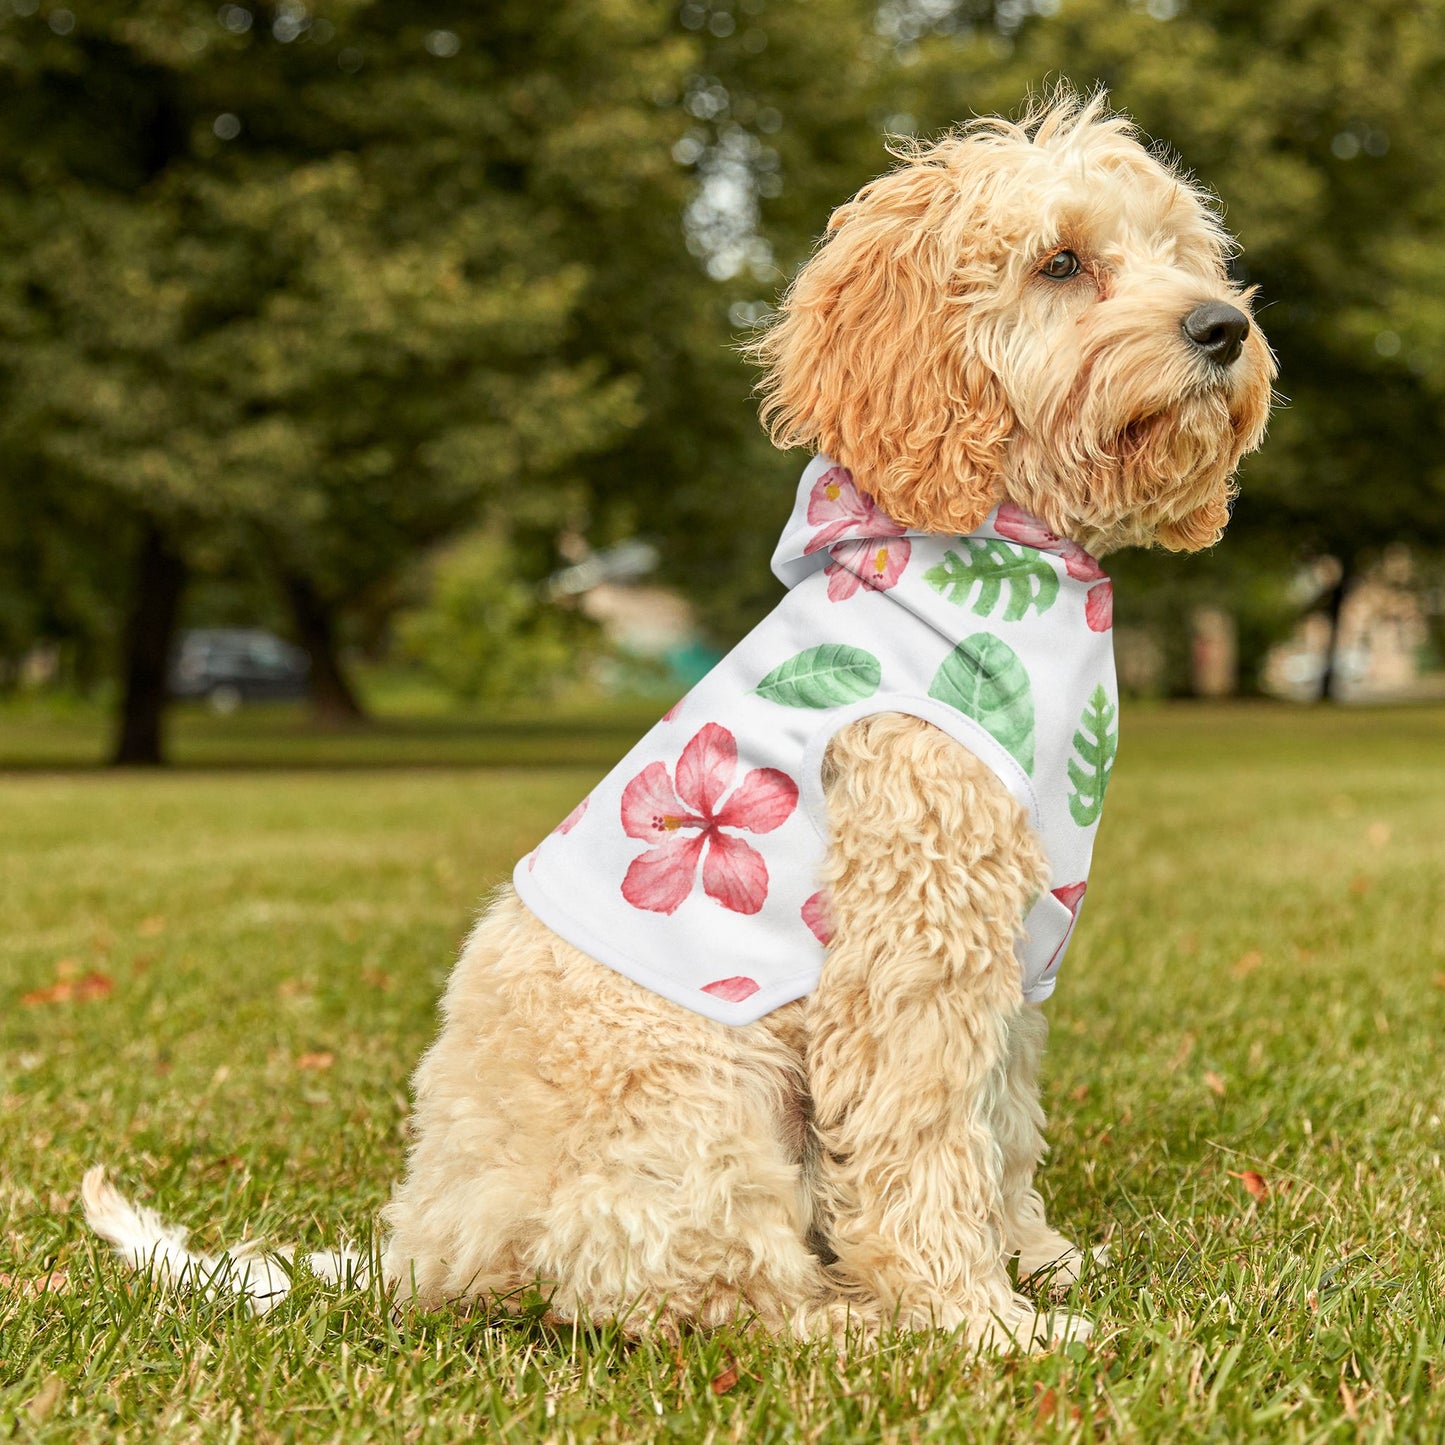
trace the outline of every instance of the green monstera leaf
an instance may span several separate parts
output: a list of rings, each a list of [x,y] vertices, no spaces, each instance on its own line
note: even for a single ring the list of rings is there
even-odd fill
[[[938,669],[928,694],[976,720],[1016,758],[1028,774],[1033,774],[1035,714],[1029,674],[1014,650],[994,634],[980,632],[961,641],[948,655]]]
[[[831,642],[813,647],[795,655],[773,669],[760,681],[755,690],[758,695],[786,706],[819,709],[850,703],[873,695],[881,683],[881,665],[878,658],[864,649]]]
[[[1097,685],[1084,709],[1072,741],[1076,758],[1070,758],[1067,770],[1073,790],[1068,798],[1071,815],[1079,827],[1088,827],[1099,820],[1112,767],[1117,751],[1116,707],[1110,703],[1102,685]]]
[[[1050,562],[1033,549],[1026,549],[1001,540],[962,538],[964,552],[946,551],[942,562],[924,572],[925,581],[949,600],[960,606],[969,605],[977,616],[991,616],[1006,593],[1002,621],[1020,621],[1031,607],[1041,614],[1049,610],[1059,596],[1059,577]]]

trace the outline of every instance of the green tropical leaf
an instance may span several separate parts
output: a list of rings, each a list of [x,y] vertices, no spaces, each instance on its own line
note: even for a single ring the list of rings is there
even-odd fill
[[[771,670],[756,686],[757,694],[785,706],[820,709],[861,700],[877,692],[881,678],[881,665],[877,657],[862,648],[833,643],[819,645],[799,653]]]
[[[1110,703],[1102,685],[1096,685],[1081,716],[1079,728],[1072,737],[1076,758],[1069,759],[1067,771],[1073,790],[1069,797],[1070,812],[1076,824],[1083,828],[1097,822],[1101,814],[1106,789],[1117,750],[1117,729],[1113,728],[1118,709]]]
[[[1041,615],[1055,603],[1059,589],[1058,575],[1050,562],[1036,551],[994,539],[961,538],[965,552],[946,551],[943,561],[924,573],[925,581],[953,603],[964,606],[977,588],[970,607],[977,616],[991,616],[1006,590],[1007,598],[1001,620],[1020,621],[1032,606]]]
[[[939,667],[928,694],[979,722],[1031,775],[1034,762],[1034,706],[1028,672],[1014,650],[993,634],[980,632],[965,639],[954,648]]]

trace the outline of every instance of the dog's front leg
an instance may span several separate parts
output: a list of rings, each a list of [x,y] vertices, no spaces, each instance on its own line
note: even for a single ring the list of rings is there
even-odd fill
[[[1066,1290],[1079,1278],[1085,1259],[1080,1249],[1048,1224],[1043,1200],[1035,1186],[1035,1172],[1046,1150],[1043,1131],[1045,1119],[1039,1098],[1038,1073],[1049,1029],[1040,1006],[1025,1004],[1011,1025],[1008,1058],[1003,1085],[995,1102],[994,1125],[1003,1158],[1004,1235],[1007,1251],[1018,1258],[1018,1278],[1044,1284],[1057,1293]],[[1107,1259],[1107,1248],[1098,1245],[1091,1253],[1096,1260]]]
[[[831,837],[824,878],[834,934],[819,986],[810,1001],[808,1066],[817,1138],[818,1203],[840,1282],[858,1297],[862,1312],[892,1315],[902,1327],[963,1326],[978,1343],[1031,1345],[1086,1333],[1086,1321],[1037,1317],[1032,1304],[1015,1295],[1008,1280],[1003,1155],[994,1115],[1007,1075],[1010,1028],[1023,1005],[1014,942],[1021,918],[1046,879],[1044,858],[1021,809],[987,766],[940,731],[914,718],[885,713],[850,725],[831,744],[825,778]]]

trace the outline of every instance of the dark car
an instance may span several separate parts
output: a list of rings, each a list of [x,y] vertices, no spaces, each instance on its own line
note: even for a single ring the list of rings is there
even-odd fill
[[[172,696],[184,699],[205,699],[219,712],[232,712],[244,702],[301,698],[307,694],[310,663],[307,653],[271,633],[260,629],[199,629],[184,633],[171,668],[169,683]]]

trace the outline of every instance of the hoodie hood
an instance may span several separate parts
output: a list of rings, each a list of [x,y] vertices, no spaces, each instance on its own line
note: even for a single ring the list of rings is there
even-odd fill
[[[771,571],[790,590],[816,571],[827,568],[834,579],[840,570],[855,579],[850,589],[890,590],[909,561],[914,539],[953,535],[906,528],[885,514],[856,482],[851,471],[820,455],[804,469],[792,509],[772,558]],[[1052,532],[1045,524],[1009,501],[994,509],[972,536],[984,540],[1002,540],[1060,557],[1069,577],[1077,581],[1107,583],[1107,574],[1095,559],[1079,545]]]

